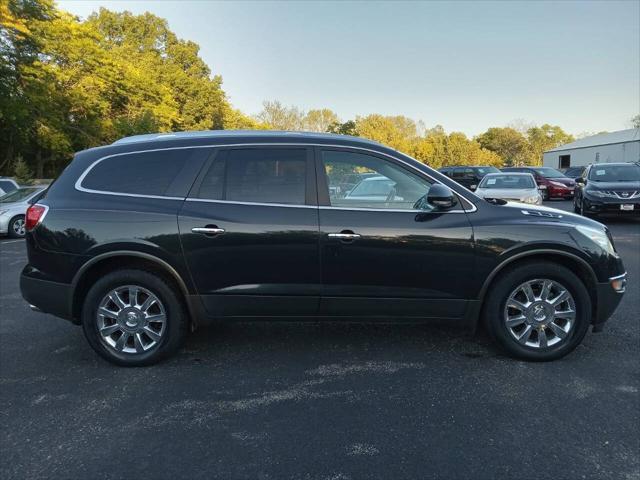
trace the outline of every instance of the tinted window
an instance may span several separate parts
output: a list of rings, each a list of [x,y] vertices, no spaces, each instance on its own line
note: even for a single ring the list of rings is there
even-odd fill
[[[546,178],[561,178],[565,176],[559,171],[549,167],[542,167],[540,168],[535,168],[533,169],[537,174]]]
[[[179,149],[119,155],[102,160],[92,168],[82,182],[82,187],[93,190],[121,193],[167,196],[172,196],[177,194],[174,187],[184,181],[182,173],[187,163],[187,159],[195,152],[190,149]],[[179,192],[182,196],[185,192]]]
[[[515,189],[532,189],[537,187],[532,176],[519,174],[503,174],[505,173],[497,175],[493,174],[485,176],[478,187],[488,189],[506,189],[510,188]]]
[[[640,181],[640,167],[635,165],[612,165],[608,166],[602,165],[598,165],[592,167],[589,173],[589,179],[594,181],[611,182],[623,182],[627,181],[634,182]]]
[[[16,186],[12,182],[5,180],[0,180],[0,189],[1,189],[6,193],[12,192],[12,191],[16,190]]]
[[[491,166],[487,167],[479,167],[476,169],[478,173],[482,175],[486,175],[488,173],[498,173],[501,171],[494,167]]]
[[[23,201],[24,200],[35,193],[41,190],[41,188],[35,187],[29,187],[25,188],[22,188],[15,190],[0,197],[0,203],[7,203]]]
[[[224,199],[230,201],[291,204],[300,205],[305,204],[306,154],[306,149],[274,149],[235,149],[228,152],[226,163],[226,182]]]
[[[426,180],[390,162],[374,156],[351,152],[326,150],[321,153],[329,189],[329,197],[331,206],[361,208],[390,209],[415,209],[414,205],[427,194],[431,184]],[[353,176],[361,178],[353,188],[350,181]]]
[[[224,176],[225,172],[225,162],[221,160],[220,156],[217,156],[213,163],[210,166],[201,183],[198,193],[195,197],[206,199],[220,200],[223,199]]]

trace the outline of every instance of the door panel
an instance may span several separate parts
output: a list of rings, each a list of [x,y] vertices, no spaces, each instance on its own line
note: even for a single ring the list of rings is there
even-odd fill
[[[392,315],[449,318],[462,318],[471,292],[471,281],[474,270],[473,232],[466,213],[460,209],[446,213],[406,208],[406,204],[413,204],[417,195],[413,187],[417,174],[409,171],[398,172],[398,164],[389,169],[389,160],[376,157],[369,160],[346,152],[342,160],[335,151],[319,150],[317,166],[319,176],[330,177],[319,182],[320,198],[328,198],[329,205],[320,206],[320,235],[323,287],[320,313],[332,315]],[[370,203],[368,207],[348,208],[348,197],[338,199],[337,189],[327,192],[326,186],[339,183],[331,174],[348,171],[351,163],[363,176],[373,170],[376,176],[366,177],[362,182],[372,182],[382,176],[390,179],[395,186],[386,200],[377,205]],[[420,177],[425,193],[431,184],[430,180]],[[336,233],[353,234],[357,237],[335,237]],[[410,180],[403,180],[402,175],[410,176]]]
[[[208,168],[212,172],[203,177],[195,187],[191,197],[185,202],[179,217],[179,227],[185,257],[195,284],[209,314],[217,316],[309,315],[317,313],[320,290],[319,239],[317,206],[307,204],[308,183],[312,181],[315,188],[315,175],[311,154],[308,149],[265,149],[231,149],[217,157]],[[305,174],[301,173],[298,164],[303,160]],[[280,203],[268,203],[272,201],[292,201],[291,205]],[[218,196],[218,199],[195,198],[200,196]],[[215,229],[195,233],[194,228]],[[249,198],[252,202],[243,202],[242,198]]]
[[[474,262],[471,227],[465,214],[448,214],[377,211],[373,212],[320,209],[323,294],[322,303],[323,313],[336,314],[340,311],[355,315],[378,315],[391,314],[433,317],[461,317],[470,294]],[[361,237],[352,241],[343,241],[327,236],[331,233],[350,229]],[[403,302],[397,299],[412,300]]]

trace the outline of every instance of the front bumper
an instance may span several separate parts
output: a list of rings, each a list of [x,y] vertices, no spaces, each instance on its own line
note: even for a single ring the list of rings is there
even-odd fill
[[[623,274],[610,278],[608,282],[598,283],[596,287],[596,307],[592,321],[594,332],[602,330],[603,325],[612,315],[618,306],[622,298],[626,288],[627,274]]]
[[[72,317],[72,290],[71,285],[39,279],[29,275],[30,269],[27,265],[23,271],[20,278],[20,290],[25,301],[29,303],[32,309],[57,316],[75,322]]]
[[[591,213],[615,214],[628,215],[640,215],[640,199],[633,199],[627,200],[616,198],[598,198],[586,195],[583,197],[584,209],[585,211]],[[620,205],[633,205],[633,210],[622,210]]]

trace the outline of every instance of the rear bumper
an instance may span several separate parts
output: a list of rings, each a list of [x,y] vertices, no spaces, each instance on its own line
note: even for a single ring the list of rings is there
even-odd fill
[[[548,186],[547,191],[550,198],[573,198],[574,194],[574,188],[565,188],[553,186]]]
[[[626,272],[625,274],[613,277],[608,282],[602,283],[598,283],[596,287],[597,303],[597,307],[592,322],[594,325],[594,331],[600,331],[603,325],[612,315],[618,306],[623,296],[626,285]],[[614,289],[611,283],[615,280],[622,281],[622,288],[618,290]]]
[[[20,278],[20,288],[23,298],[30,304],[32,309],[57,316],[71,321],[77,323],[72,317],[72,292],[71,285],[54,282],[32,277],[28,273],[28,266],[23,271]]]

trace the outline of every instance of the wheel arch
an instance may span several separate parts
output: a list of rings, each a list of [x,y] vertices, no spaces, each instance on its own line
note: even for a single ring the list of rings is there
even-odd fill
[[[150,254],[136,251],[123,250],[110,252],[95,256],[85,263],[78,271],[74,277],[71,286],[72,293],[71,306],[72,317],[75,321],[79,321],[83,301],[91,286],[99,276],[121,268],[139,268],[160,275],[178,287],[182,298],[191,315],[193,314],[189,297],[189,289],[177,270],[164,260]]]
[[[589,291],[595,291],[598,282],[596,274],[592,267],[583,259],[575,254],[561,250],[551,249],[537,249],[531,251],[523,252],[514,255],[506,259],[493,269],[483,284],[478,297],[479,303],[477,321],[480,321],[482,312],[484,308],[487,292],[493,283],[506,271],[519,265],[536,259],[554,262],[564,266],[577,273]],[[597,297],[593,296],[591,300],[592,306],[592,319],[597,311]]]

